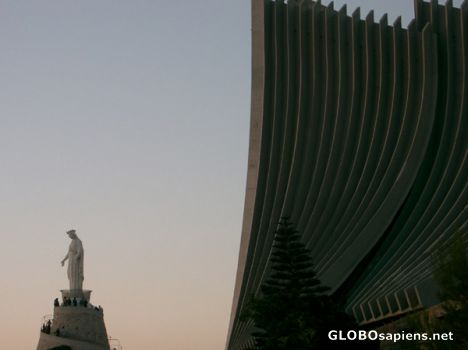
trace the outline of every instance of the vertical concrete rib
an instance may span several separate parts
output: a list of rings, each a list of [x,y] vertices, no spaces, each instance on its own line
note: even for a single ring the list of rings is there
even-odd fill
[[[386,106],[388,86],[387,81],[391,83],[391,79],[387,79],[387,72],[388,67],[386,51],[388,50],[387,45],[386,34],[389,29],[386,15],[382,18],[378,26],[373,23],[372,14],[366,19],[367,35],[369,38],[369,53],[372,63],[371,68],[374,76],[373,85],[370,90],[375,92],[375,95],[369,97],[369,112],[373,117],[373,126],[371,130],[370,141],[366,154],[366,158],[360,178],[348,208],[350,208],[350,215],[343,230],[343,236],[347,236],[347,232],[356,224],[368,203],[369,198],[365,196],[370,193],[373,194],[370,190],[371,186],[371,181],[375,179],[376,169],[382,154],[382,150],[388,123],[388,115],[386,109],[383,109],[382,105]]]
[[[254,285],[259,286],[268,271],[269,265],[268,265],[275,229],[280,218],[282,206],[284,201],[286,188],[290,177],[292,157],[294,148],[297,123],[298,119],[297,111],[298,112],[300,80],[299,76],[300,66],[300,54],[299,50],[300,46],[300,23],[299,2],[293,0],[288,3],[286,14],[287,21],[286,32],[286,41],[285,54],[287,55],[286,98],[286,103],[281,115],[285,120],[282,130],[283,133],[279,142],[282,145],[279,157],[278,179],[276,185],[272,190],[274,194],[274,200],[269,219],[265,228],[265,243],[260,254],[261,258],[254,276]]]
[[[311,184],[303,211],[309,214],[303,220],[303,232],[310,232],[310,228],[318,217],[318,207],[322,206],[322,202],[326,199],[323,193],[326,189],[327,185],[327,172],[333,172],[333,168],[336,164],[330,164],[331,159],[336,157],[337,151],[341,145],[341,124],[339,120],[340,114],[339,106],[340,104],[340,91],[344,90],[345,79],[343,75],[344,66],[339,68],[339,59],[343,57],[338,56],[340,41],[339,32],[340,24],[340,20],[343,16],[343,12],[339,13],[333,10],[333,1],[325,10],[324,16],[325,20],[325,42],[326,64],[326,93],[322,118],[323,122],[322,132],[320,136],[319,156],[311,180]]]
[[[365,212],[360,215],[359,220],[362,224],[366,223],[380,206],[383,200],[392,186],[397,174],[400,170],[404,158],[408,149],[407,142],[412,136],[411,134],[414,129],[411,124],[414,119],[409,117],[413,113],[414,93],[417,81],[416,76],[416,69],[417,65],[414,62],[413,44],[414,40],[414,26],[410,26],[409,30],[406,33],[406,52],[404,65],[406,74],[405,99],[404,110],[399,112],[403,117],[403,122],[398,131],[399,135],[397,145],[392,149],[393,153],[387,171],[382,178],[378,188],[374,194],[375,201],[366,204]],[[326,257],[323,268],[327,268],[336,261],[334,257],[341,255],[344,249],[348,249],[348,244],[355,242],[356,238],[356,234],[360,232],[354,226],[350,229],[348,224],[351,220],[352,214],[356,209],[356,202],[361,198],[361,194],[355,192],[347,208],[347,215],[343,217],[336,230],[342,233],[345,238],[339,241]],[[376,232],[374,238],[378,238],[385,228],[384,225],[378,232]]]
[[[298,184],[296,180],[300,178],[301,170],[303,170],[303,165],[306,160],[303,144],[306,140],[307,130],[310,130],[310,120],[308,112],[310,108],[308,101],[312,92],[312,86],[313,77],[310,63],[312,60],[312,54],[311,45],[313,38],[309,23],[310,23],[313,3],[310,1],[305,1],[299,6],[301,7],[298,14],[299,18],[299,37],[298,46],[299,44],[298,55],[299,61],[298,68],[299,90],[297,93],[298,98],[296,116],[297,121],[296,132],[293,141],[294,146],[293,150],[291,170],[288,180],[284,201],[282,206],[281,215],[288,217],[298,192]]]
[[[274,87],[272,100],[270,101],[272,109],[270,118],[272,118],[272,130],[270,143],[268,147],[270,149],[267,167],[264,199],[260,212],[255,240],[251,240],[249,248],[252,250],[252,260],[246,272],[248,278],[244,287],[248,290],[253,282],[254,274],[258,266],[258,261],[262,259],[261,252],[265,243],[265,235],[267,232],[267,226],[269,222],[269,218],[274,201],[275,192],[270,189],[275,188],[278,180],[279,158],[281,151],[282,144],[275,141],[282,138],[285,118],[284,117],[286,94],[285,86],[286,86],[287,65],[286,61],[287,57],[284,50],[286,40],[285,36],[286,24],[286,5],[281,1],[277,1],[272,3],[274,11],[273,13],[274,23],[271,27],[275,34],[273,37],[274,46],[272,51],[274,63]],[[245,298],[245,292],[242,298],[243,302]]]
[[[421,84],[423,97],[419,103],[418,112],[419,119],[422,127],[424,122],[428,115],[434,115],[437,92],[437,85],[433,82],[437,80],[437,61],[436,56],[431,54],[435,49],[435,38],[429,24],[423,31],[421,39],[420,57],[425,58],[422,62],[423,71]],[[357,285],[374,285],[376,289],[357,287],[350,298],[349,305],[354,305],[369,299],[371,294],[377,289],[381,293],[388,293],[400,289],[393,283],[387,283],[394,288],[388,291],[379,287],[389,273],[393,273],[397,271],[393,268],[382,266],[382,263],[391,260],[392,257],[398,257],[401,255],[390,247],[385,247],[383,256],[375,258],[376,263],[373,267],[373,271],[365,272],[361,281],[358,281]],[[421,141],[414,140],[413,147],[419,147],[424,148],[427,141]],[[427,128],[425,140],[429,137],[432,124],[423,127]],[[407,249],[408,246],[400,242],[399,245]],[[413,160],[407,160],[411,164],[418,164]],[[390,236],[392,241],[399,237]],[[402,271],[398,269],[398,274]],[[377,272],[378,278],[375,277]],[[400,236],[408,236],[404,234]]]
[[[357,175],[358,181],[350,201],[348,205],[348,209],[344,212],[344,216],[348,215],[348,220],[342,219],[342,222],[347,222],[346,226],[342,229],[337,229],[343,237],[349,238],[346,233],[346,227],[353,225],[353,213],[356,212],[358,204],[362,199],[363,193],[368,186],[372,174],[376,165],[375,159],[380,152],[381,144],[381,138],[376,136],[383,130],[382,126],[385,122],[382,115],[376,113],[377,102],[381,97],[382,92],[381,75],[379,71],[381,63],[381,57],[379,53],[380,40],[379,31],[373,19],[372,11],[366,18],[366,49],[368,76],[373,78],[369,83],[369,88],[366,93],[365,106],[365,114],[370,117],[365,117],[368,121],[368,135],[366,138],[361,152],[363,161],[363,166]],[[319,259],[323,257],[323,254],[315,253]],[[320,259],[317,264],[320,265]]]
[[[238,311],[242,304],[240,302],[240,295],[244,284],[246,267],[252,229],[253,218],[255,213],[254,209],[256,201],[258,178],[260,168],[261,138],[264,115],[263,111],[265,100],[265,95],[264,91],[268,89],[268,85],[265,85],[265,4],[263,0],[251,1],[252,17],[252,63],[251,100],[251,116],[249,146],[249,154],[247,179],[242,230],[237,271],[231,315],[226,344],[226,349],[230,348],[231,340],[234,333],[234,328],[239,316]]]
[[[321,88],[324,92],[323,100],[317,100],[318,108],[317,113],[320,113],[320,123],[317,127],[317,156],[312,171],[312,177],[310,178],[307,193],[302,211],[309,212],[313,204],[318,193],[318,189],[324,174],[327,159],[332,137],[334,119],[325,117],[333,108],[333,104],[336,103],[336,88],[335,84],[337,68],[334,46],[336,42],[336,13],[333,9],[333,2],[330,5],[319,13],[319,17],[322,23],[323,31],[320,44],[324,57],[323,66],[324,74]],[[304,230],[308,217],[306,218],[299,216],[297,224],[300,230]],[[314,26],[320,25],[317,21]]]
[[[354,179],[349,174],[353,173],[358,155],[358,140],[361,140],[364,120],[360,118],[362,109],[364,104],[364,96],[363,91],[366,91],[367,82],[365,64],[365,59],[362,42],[364,39],[363,23],[360,18],[360,11],[358,7],[353,13],[351,22],[352,44],[352,56],[353,68],[352,72],[353,76],[353,87],[351,99],[350,117],[352,134],[346,150],[347,175],[344,179],[340,199],[335,205],[335,210],[327,225],[323,231],[323,237],[327,237],[329,242],[337,240],[337,232],[333,230],[345,209],[348,202],[352,195],[354,186],[352,180]],[[307,216],[311,214],[303,210],[301,215]],[[302,230],[301,225],[298,230]]]
[[[432,172],[430,176],[424,174],[420,175],[430,179],[425,183],[425,190],[420,194],[419,192],[415,199],[415,203],[411,206],[415,208],[406,222],[401,224],[400,226],[405,225],[404,227],[407,237],[409,233],[408,230],[415,226],[415,223],[425,223],[430,217],[434,218],[434,208],[444,209],[440,204],[440,200],[436,200],[435,198],[440,197],[441,193],[448,195],[446,186],[441,192],[439,183],[441,178],[446,178],[446,176],[440,174],[444,171],[447,175],[453,167],[449,165],[453,162],[452,152],[443,151],[444,148],[451,147],[452,150],[460,150],[462,147],[456,145],[450,142],[450,140],[459,140],[459,137],[452,134],[447,133],[447,130],[458,131],[463,129],[459,123],[455,126],[448,127],[446,122],[446,126],[438,128],[444,130],[443,135],[448,135],[442,137],[443,141],[441,143],[441,147],[437,147],[438,156],[435,162],[431,159],[430,165],[434,164]],[[457,14],[458,10],[453,10],[449,3],[445,8],[446,18],[444,28],[450,23],[458,23],[460,21],[450,16]],[[458,118],[449,118],[454,112],[447,112],[446,115],[438,116],[443,120],[451,123]],[[424,246],[421,242],[412,240],[410,243],[420,249]],[[465,80],[466,76],[461,72],[455,75],[459,81]],[[459,63],[462,61],[453,62],[449,59],[450,64],[454,67],[464,67]],[[456,184],[452,176],[444,181],[449,184]],[[453,82],[449,84],[451,85],[455,84],[454,90],[459,92],[458,85],[463,85],[463,83],[455,83]],[[460,100],[450,102],[450,105],[456,107],[460,104]],[[425,255],[417,252],[417,248],[415,253],[418,258],[420,258]],[[442,77],[444,78],[451,79],[449,75],[453,75],[450,72]],[[460,42],[459,40],[460,36],[455,35],[453,37],[455,41]],[[450,42],[450,37],[445,34],[446,38],[445,42]],[[454,164],[463,164],[459,158]],[[447,48],[456,47],[455,45],[450,45],[442,52],[445,52]],[[407,249],[409,243],[401,245]],[[455,93],[453,94],[449,94],[449,96],[456,96],[459,94]],[[415,235],[414,229],[410,237]],[[452,31],[450,30],[446,30],[446,34]],[[437,145],[438,141],[432,142],[432,143]],[[415,251],[412,247],[409,251]],[[436,165],[442,161],[443,163],[439,165]],[[458,33],[459,29],[454,31]],[[447,57],[451,56],[449,52]],[[462,86],[460,90],[463,90]],[[446,154],[452,154],[449,156]]]
[[[365,208],[372,198],[385,172],[389,159],[389,150],[393,148],[393,143],[389,142],[391,132],[395,127],[395,123],[392,124],[391,111],[391,101],[396,94],[399,87],[397,83],[397,77],[395,73],[397,67],[394,61],[396,47],[392,48],[390,34],[392,29],[388,26],[386,14],[380,20],[378,32],[379,37],[378,46],[378,75],[376,118],[376,123],[372,137],[371,145],[368,158],[366,165],[366,175],[370,180],[363,178],[360,182],[356,191],[358,192],[360,186],[365,194],[359,196],[360,202],[348,226],[353,226],[361,215]]]
[[[349,175],[349,180],[347,186],[348,194],[344,208],[336,225],[333,229],[335,237],[340,241],[344,238],[343,231],[345,225],[351,217],[352,213],[355,209],[356,201],[359,196],[359,185],[360,181],[365,175],[366,163],[368,158],[371,140],[375,125],[375,94],[378,83],[376,68],[376,50],[378,46],[376,43],[376,24],[374,23],[373,12],[370,12],[366,18],[364,25],[364,42],[363,53],[365,65],[365,89],[363,89],[363,105],[361,110],[359,119],[362,120],[360,136],[357,140],[357,148],[355,161],[352,169]],[[323,255],[333,243],[332,237],[327,235],[321,235],[322,239],[312,251],[312,255],[317,255],[318,260],[323,259]],[[327,246],[326,250],[320,249],[320,245]],[[320,261],[317,261],[317,268],[320,269]]]
[[[382,152],[382,167],[378,171],[378,185],[380,186],[383,178],[387,171],[392,156],[394,151],[402,121],[402,116],[403,114],[401,110],[403,104],[402,101],[406,93],[401,88],[405,86],[403,82],[406,76],[404,60],[406,56],[405,51],[405,43],[404,38],[406,37],[405,32],[401,27],[401,17],[398,17],[395,21],[391,29],[392,33],[392,46],[390,58],[392,59],[392,78],[393,84],[392,91],[389,103],[389,123],[388,130],[383,151]],[[377,189],[373,189],[374,193],[378,193]]]
[[[435,99],[437,95],[432,78],[428,79],[427,71],[433,72],[429,59],[421,61],[421,53],[422,49],[416,40],[415,22],[408,27],[408,63],[412,78],[408,95],[408,102],[405,108],[405,124],[402,129],[402,137],[397,145],[396,150],[401,146],[401,153],[395,155],[397,173],[392,182],[391,188],[378,206],[378,210],[372,215],[373,205],[369,205],[369,220],[364,213],[362,220],[362,226],[355,229],[360,238],[344,249],[340,257],[340,261],[331,266],[326,273],[328,280],[336,283],[340,281],[337,277],[342,270],[339,264],[357,264],[355,254],[361,252],[360,256],[365,256],[381,236],[377,233],[383,231],[391,222],[406,198],[415,180],[422,162],[421,156],[427,149],[434,119]],[[410,89],[416,89],[417,93],[413,97]],[[420,91],[417,87],[418,78],[422,80],[419,83]],[[341,277],[341,283],[346,276],[344,272]],[[402,162],[398,159],[402,154],[403,152]],[[415,54],[410,53],[416,48]],[[369,245],[362,245],[366,241]],[[423,68],[419,69],[422,63]]]
[[[444,7],[439,7],[439,14],[443,8],[446,14],[440,18],[443,25],[439,26],[439,32],[443,32],[445,37],[444,42],[448,43],[442,51],[446,54],[448,64],[459,71],[455,73],[449,69],[443,77],[453,89],[447,96],[450,102],[442,100],[442,105],[447,107],[445,115],[438,116],[444,123],[442,128],[442,138],[440,145],[436,148],[437,156],[431,161],[432,169],[430,175],[423,174],[419,176],[428,178],[428,182],[423,182],[425,188],[415,199],[414,208],[405,223],[401,223],[401,233],[410,239],[401,240],[398,248],[392,249],[400,259],[391,258],[388,264],[399,265],[405,273],[406,278],[397,279],[399,284],[406,284],[413,276],[413,281],[417,282],[420,277],[427,278],[430,273],[430,261],[429,257],[434,244],[438,244],[459,225],[463,225],[467,218],[463,203],[467,203],[466,190],[466,152],[466,127],[467,113],[463,114],[463,107],[466,103],[465,87],[467,78],[464,52],[466,44],[462,39],[463,27],[465,22],[459,9],[453,9],[450,3]],[[446,65],[438,65],[445,69]],[[451,24],[456,28],[450,29]],[[434,144],[440,143],[435,140]]]
[[[322,232],[325,225],[329,222],[343,191],[351,164],[354,147],[354,136],[356,133],[357,123],[356,118],[353,118],[353,108],[356,104],[356,95],[355,91],[359,91],[359,87],[360,79],[357,79],[358,73],[358,57],[354,53],[359,49],[352,43],[358,43],[353,38],[353,27],[351,18],[346,15],[346,5],[339,12],[339,58],[340,80],[339,100],[337,109],[338,119],[335,128],[339,128],[335,133],[338,138],[342,139],[340,147],[334,147],[333,161],[329,161],[333,168],[328,168],[328,172],[325,177],[325,180],[331,182],[331,188],[327,188],[326,194],[328,198],[323,209],[319,209],[317,214],[320,218],[311,235],[315,232]],[[329,170],[333,170],[331,174]]]
[[[312,200],[311,214],[304,230],[306,239],[311,239],[327,205],[331,199],[331,193],[339,172],[339,164],[341,163],[344,152],[345,139],[349,140],[349,130],[346,128],[350,126],[349,114],[351,83],[352,60],[350,58],[350,23],[349,19],[346,15],[346,7],[344,7],[336,14],[333,26],[334,38],[327,40],[331,42],[329,56],[338,58],[333,60],[332,70],[338,72],[337,77],[331,81],[334,87],[334,93],[331,97],[328,108],[325,112],[326,117],[333,121],[332,127],[330,147],[326,155],[325,168],[324,175],[319,178],[316,200]]]
[[[308,63],[311,74],[312,94],[305,100],[306,106],[305,112],[307,118],[310,119],[305,141],[306,151],[304,154],[304,160],[298,181],[298,191],[292,206],[290,214],[291,218],[294,222],[300,222],[301,213],[303,209],[310,186],[310,179],[316,166],[319,152],[320,138],[322,131],[322,115],[321,111],[323,107],[322,101],[324,97],[325,76],[323,67],[325,63],[323,8],[319,2],[314,2],[310,10],[310,21],[307,25],[310,32],[310,40],[307,49],[311,51],[311,59]]]

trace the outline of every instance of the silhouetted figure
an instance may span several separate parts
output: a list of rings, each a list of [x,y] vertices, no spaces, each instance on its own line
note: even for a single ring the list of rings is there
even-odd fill
[[[73,298],[73,306],[77,307],[75,306],[79,305],[77,303],[77,299],[75,298],[77,297]]]
[[[59,301],[57,297],[54,301],[54,307],[59,307]]]
[[[44,323],[41,329],[41,332],[48,334],[50,334],[51,330],[51,321],[49,320],[45,325]]]
[[[58,329],[54,332],[55,336],[59,337],[60,335],[60,329]]]
[[[88,306],[88,301],[86,300],[84,300],[83,306],[86,307]]]

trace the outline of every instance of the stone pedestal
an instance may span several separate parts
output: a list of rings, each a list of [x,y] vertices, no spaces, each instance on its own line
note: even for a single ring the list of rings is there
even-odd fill
[[[58,306],[54,307],[54,315],[50,322],[48,327],[46,322],[45,328],[41,332],[37,350],[49,350],[59,346],[67,346],[73,350],[110,350],[103,314],[103,309],[94,306],[89,302],[91,291],[75,291],[63,290],[62,295],[64,300],[72,300],[76,298],[77,303],[68,304],[63,302]]]

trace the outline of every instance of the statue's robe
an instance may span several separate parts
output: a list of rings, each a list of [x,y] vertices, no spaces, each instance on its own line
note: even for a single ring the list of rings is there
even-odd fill
[[[68,271],[67,271],[70,284],[70,290],[82,290],[83,283],[84,277],[84,264],[83,266],[84,258],[84,252],[82,243],[80,239],[74,238],[71,243],[69,248],[68,257]]]

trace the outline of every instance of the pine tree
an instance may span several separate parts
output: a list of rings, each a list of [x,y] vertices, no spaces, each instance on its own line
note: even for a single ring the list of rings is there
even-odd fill
[[[254,349],[269,350],[276,350],[285,349],[290,350],[323,349],[329,342],[327,336],[329,329],[352,329],[355,325],[352,319],[337,306],[327,294],[330,289],[322,285],[313,268],[313,264],[309,252],[301,241],[299,235],[287,218],[283,218],[280,222],[274,238],[271,260],[271,274],[261,287],[261,295],[257,298],[252,298],[243,319],[252,319],[258,331],[253,334],[256,344]]]

